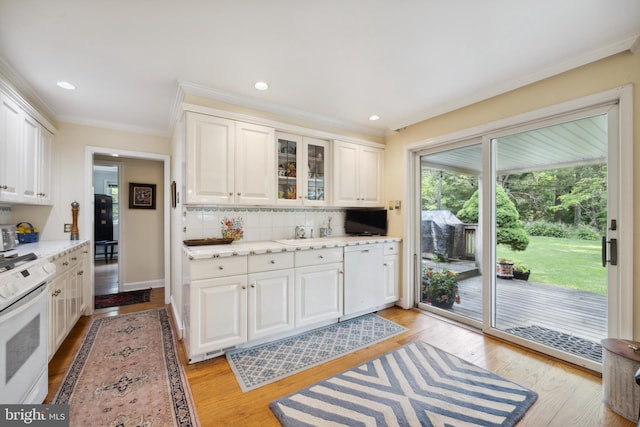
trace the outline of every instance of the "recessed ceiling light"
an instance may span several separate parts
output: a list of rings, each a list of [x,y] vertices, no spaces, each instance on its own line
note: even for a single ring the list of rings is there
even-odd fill
[[[67,81],[58,81],[57,84],[60,87],[67,90],[75,90],[76,88],[76,86],[71,83]]]
[[[379,116],[374,114],[375,115],[371,115],[369,118],[370,121],[375,121],[380,119],[380,117]]]
[[[257,90],[264,91],[268,89],[269,87],[267,83],[262,81],[257,81],[254,86]]]

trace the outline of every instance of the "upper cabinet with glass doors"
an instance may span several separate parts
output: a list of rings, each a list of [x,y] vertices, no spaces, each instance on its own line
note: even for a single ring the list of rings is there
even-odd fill
[[[327,161],[329,142],[322,140],[277,132],[277,165],[278,169],[277,186],[277,200],[279,205],[290,205],[323,206],[327,205]]]

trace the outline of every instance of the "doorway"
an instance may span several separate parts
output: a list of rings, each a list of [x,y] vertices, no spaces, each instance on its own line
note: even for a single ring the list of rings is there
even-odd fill
[[[93,211],[94,193],[92,184],[93,176],[93,167],[96,157],[105,156],[112,159],[117,158],[119,162],[126,160],[146,160],[161,164],[157,182],[162,184],[157,186],[157,210],[160,224],[157,232],[154,236],[158,241],[153,243],[153,248],[159,251],[157,264],[161,270],[154,281],[150,284],[144,280],[139,280],[135,277],[131,280],[136,286],[145,287],[164,287],[164,303],[168,305],[171,301],[170,270],[170,199],[170,156],[166,155],[117,149],[106,147],[100,147],[86,146],[85,151],[85,171],[84,175],[86,183],[84,201],[86,206],[93,207],[82,211],[83,221],[93,235],[94,209]],[[126,238],[127,232],[123,228],[123,219],[119,211],[119,250],[120,288],[123,282],[122,278],[128,252],[146,254],[150,251],[126,250],[122,243]],[[133,261],[132,268],[134,272],[146,272],[145,268],[140,268],[146,261],[137,262]],[[90,287],[85,297],[91,302],[94,298],[94,288]],[[124,194],[123,186],[130,180],[120,181],[120,194]],[[91,306],[87,314],[93,314],[93,306]],[[125,203],[125,196],[120,203]],[[93,274],[94,267],[92,263],[91,268]],[[135,229],[135,221],[131,224]],[[142,238],[140,242],[146,242]]]
[[[94,212],[94,295],[104,295],[118,293],[120,289],[120,269],[118,244],[120,240],[120,223],[119,219],[120,203],[119,193],[120,189],[120,175],[121,163],[101,160],[95,160],[93,168]]]
[[[628,98],[611,93],[597,106],[571,104],[566,110],[554,107],[552,116],[541,112],[514,119],[508,126],[470,130],[466,138],[436,141],[438,146],[413,151],[414,193],[417,199],[412,216],[415,231],[412,237],[415,257],[414,286],[416,306],[481,328],[488,333],[597,371],[601,370],[599,342],[605,337],[630,338],[632,311],[625,300],[631,293],[630,285],[621,280],[632,271],[631,242],[621,230],[631,228],[631,191],[624,178],[631,174],[629,124],[622,117],[620,104],[628,105]],[[436,282],[447,282],[439,272],[455,271],[457,279],[448,305],[434,304]],[[514,269],[530,273],[528,280],[514,275]],[[473,269],[472,278],[457,274],[468,269]],[[549,236],[544,233],[568,233]]]

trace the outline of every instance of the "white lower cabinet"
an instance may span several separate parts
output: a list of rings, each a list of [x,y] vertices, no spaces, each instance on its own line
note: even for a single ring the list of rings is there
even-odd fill
[[[248,340],[252,341],[260,339],[290,330],[294,328],[294,276],[293,269],[289,269],[249,274],[248,327]]]
[[[343,312],[343,289],[344,284],[343,271],[343,248],[327,248],[295,252],[295,281],[296,313],[295,326],[299,328],[339,318]]]
[[[297,268],[295,273],[296,291],[296,327],[303,327],[338,318],[342,315],[343,285],[342,263]]]
[[[398,300],[399,247],[397,243],[324,248],[202,259],[190,259],[186,252],[183,264],[183,303],[184,344],[189,364],[220,355],[236,347],[259,344],[338,321],[350,314],[361,315]]]
[[[52,261],[56,266],[56,273],[53,279],[49,281],[48,287],[49,293],[49,343],[48,347],[50,360],[79,318],[84,308],[83,304],[84,280],[84,260],[88,251],[86,244],[58,257]]]
[[[191,316],[192,320],[189,339],[189,356],[204,354],[243,344],[247,341],[247,275],[242,275],[233,276],[213,279],[195,280],[191,282]]]
[[[400,297],[400,245],[396,242],[384,244],[384,261],[383,265],[384,269],[384,299],[385,303],[391,303],[397,301]]]

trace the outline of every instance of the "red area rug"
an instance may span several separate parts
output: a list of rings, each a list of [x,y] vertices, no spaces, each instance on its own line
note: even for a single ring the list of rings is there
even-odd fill
[[[149,302],[150,300],[151,289],[143,289],[145,290],[127,291],[113,294],[103,295],[96,295],[94,298],[95,309],[128,305],[138,303]]]
[[[195,427],[199,424],[188,382],[176,348],[176,339],[167,310],[163,308],[129,314],[95,319],[85,337],[57,392],[50,403],[69,405],[69,426],[166,426]]]

